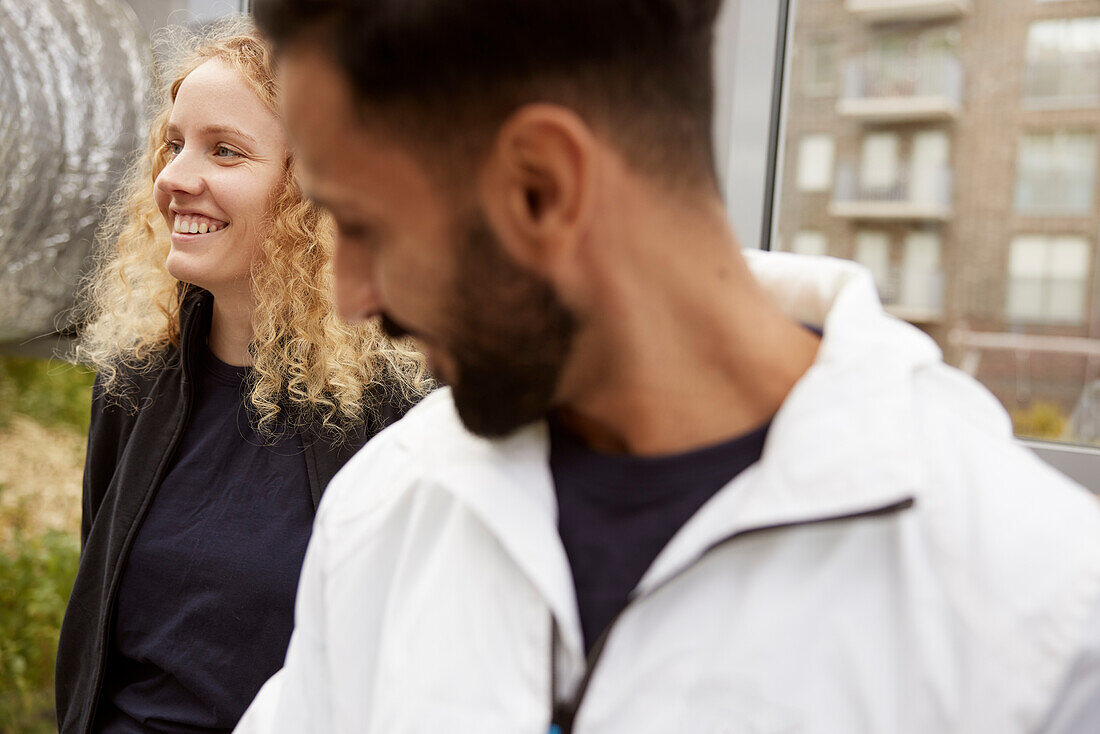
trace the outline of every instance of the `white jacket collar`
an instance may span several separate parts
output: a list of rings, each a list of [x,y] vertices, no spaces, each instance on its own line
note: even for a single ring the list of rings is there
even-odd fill
[[[756,529],[818,521],[877,511],[914,499],[924,469],[916,458],[914,372],[942,361],[940,349],[923,332],[884,313],[869,271],[848,261],[752,251],[745,253],[755,276],[789,318],[824,329],[816,361],[795,386],[772,421],[761,459],[718,493],[668,544],[644,577],[637,591],[645,594],[721,539]]]
[[[643,578],[638,590],[644,594],[724,538],[748,530],[872,512],[913,497],[923,469],[914,458],[914,396],[911,384],[914,371],[941,361],[940,349],[924,333],[883,313],[869,273],[855,264],[833,259],[747,252],[755,276],[791,319],[825,328],[816,362],[796,385],[774,419],[760,460],[719,492],[669,543]],[[529,425],[506,439],[491,441],[472,436],[461,425],[447,390],[440,390],[420,406],[437,414],[430,424],[433,435],[408,436],[433,448],[434,480],[451,491],[475,512],[544,596],[561,625],[563,644],[580,651],[579,627],[571,573],[558,533],[556,500],[548,465],[549,435],[544,423]]]

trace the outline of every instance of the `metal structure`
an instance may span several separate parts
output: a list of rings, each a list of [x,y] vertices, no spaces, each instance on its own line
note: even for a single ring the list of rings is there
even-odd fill
[[[58,330],[87,258],[103,206],[116,185],[144,125],[143,105],[149,88],[149,39],[130,7],[121,0],[0,0],[0,342],[18,343]]]

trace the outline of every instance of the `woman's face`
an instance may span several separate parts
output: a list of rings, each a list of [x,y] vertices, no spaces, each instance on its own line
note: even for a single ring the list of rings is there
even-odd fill
[[[208,289],[215,297],[247,295],[252,259],[266,227],[274,189],[283,177],[287,149],[285,135],[279,121],[252,91],[242,75],[225,63],[217,59],[205,62],[190,73],[180,86],[169,117],[165,143],[169,161],[155,180],[155,200],[172,233],[166,267],[174,278]]]

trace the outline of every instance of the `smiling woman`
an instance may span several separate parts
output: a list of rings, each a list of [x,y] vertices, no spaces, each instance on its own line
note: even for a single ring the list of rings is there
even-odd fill
[[[215,313],[210,340],[213,353],[231,364],[248,364],[247,340],[227,341],[224,326],[227,319],[245,321],[251,312],[250,271],[269,216],[272,194],[285,174],[288,151],[282,127],[274,112],[252,91],[245,77],[228,62],[215,57],[194,68],[178,85],[165,131],[165,164],[154,182],[154,199],[171,232],[171,247],[166,260],[167,271],[176,279],[204,288],[214,294]]]
[[[75,357],[98,368],[83,486],[82,558],[61,634],[57,668],[57,707],[61,732],[202,732],[231,730],[262,683],[280,666],[292,627],[296,583],[317,503],[331,475],[372,435],[401,415],[425,388],[421,356],[389,341],[375,324],[346,325],[334,311],[331,292],[332,225],[300,192],[276,104],[274,73],[268,49],[239,19],[187,42],[161,77],[170,81],[150,129],[145,151],[116,197],[99,240],[98,264],[84,288],[81,312],[86,324]]]

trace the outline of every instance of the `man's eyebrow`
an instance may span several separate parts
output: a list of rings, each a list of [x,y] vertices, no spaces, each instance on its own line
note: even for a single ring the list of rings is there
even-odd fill
[[[198,133],[205,136],[218,135],[229,135],[238,137],[254,143],[258,142],[255,137],[245,132],[239,128],[227,125],[211,124],[199,128]],[[167,127],[167,133],[170,135],[177,135],[181,132],[178,127],[170,123]]]
[[[350,207],[341,202],[327,199],[322,196],[315,193],[305,186],[300,184],[304,198],[317,206],[334,214],[346,213]]]

